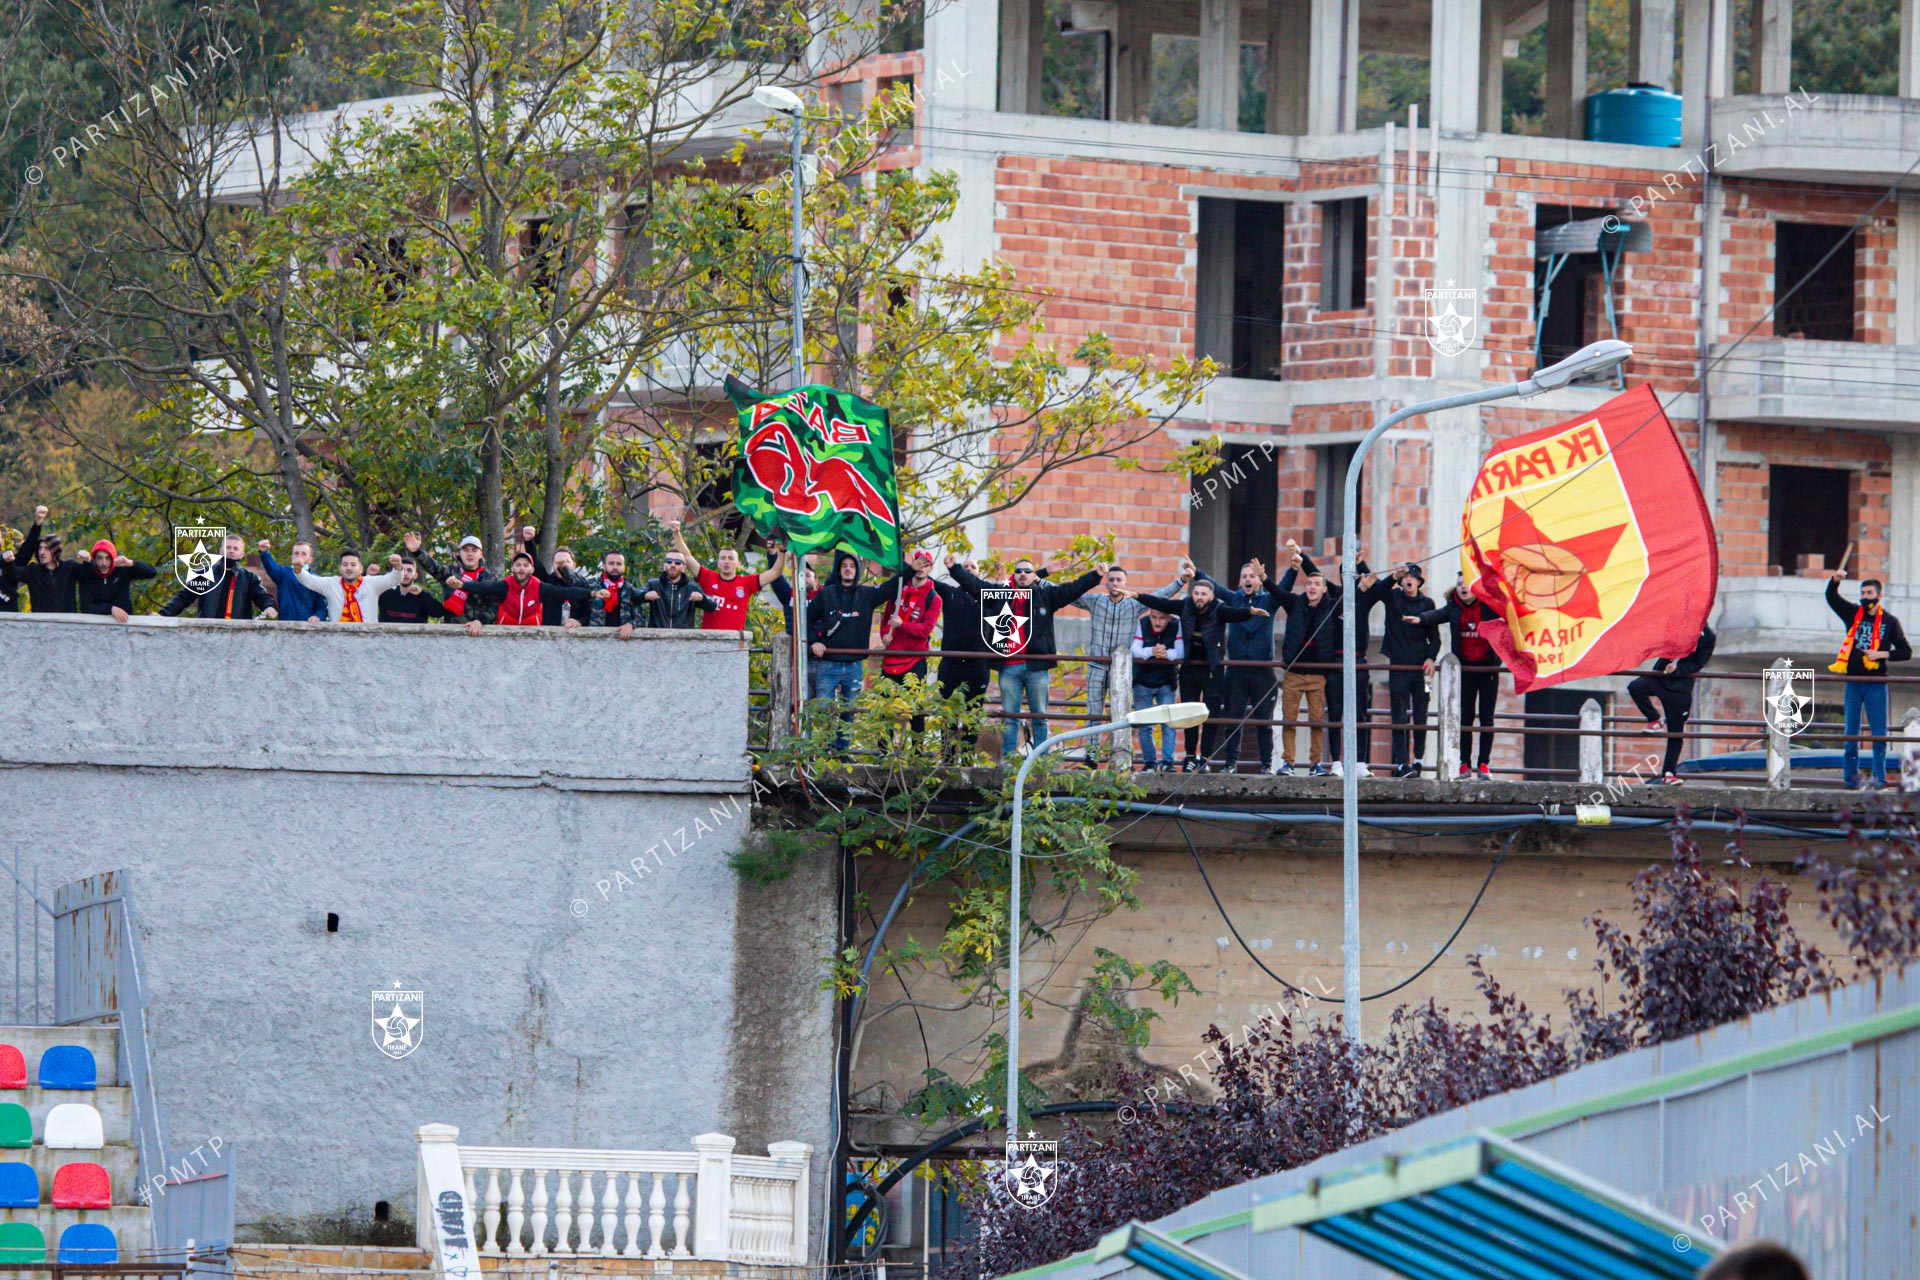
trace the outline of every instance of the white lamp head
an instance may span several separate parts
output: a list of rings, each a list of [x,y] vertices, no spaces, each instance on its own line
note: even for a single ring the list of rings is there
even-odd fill
[[[1128,712],[1126,721],[1133,726],[1165,725],[1177,728],[1192,727],[1203,723],[1209,718],[1209,710],[1204,702],[1187,702],[1153,706]]]
[[[804,105],[802,99],[790,90],[779,86],[763,85],[755,88],[752,92],[752,100],[757,104],[777,113],[790,116],[800,114]]]
[[[1528,381],[1539,391],[1559,389],[1582,377],[1611,369],[1623,363],[1633,355],[1631,344],[1615,339],[1606,339],[1587,345],[1561,360],[1534,373]]]

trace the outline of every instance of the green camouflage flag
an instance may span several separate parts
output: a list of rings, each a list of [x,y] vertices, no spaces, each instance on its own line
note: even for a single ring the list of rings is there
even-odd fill
[[[883,407],[829,387],[810,384],[788,392],[762,394],[729,376],[725,387],[740,414],[739,455],[732,500],[764,537],[780,536],[798,553],[841,546],[886,566],[899,565],[901,558],[896,475],[888,413]]]

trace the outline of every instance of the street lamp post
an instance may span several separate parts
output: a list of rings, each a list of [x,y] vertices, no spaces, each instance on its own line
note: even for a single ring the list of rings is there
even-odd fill
[[[1044,753],[1071,742],[1136,727],[1164,725],[1181,729],[1205,723],[1209,713],[1205,703],[1172,703],[1130,711],[1124,719],[1051,736],[1028,753],[1016,776],[1012,806],[1009,947],[1009,1011],[1006,1127],[1010,1142],[1016,1135],[1019,1113],[1018,1103],[1020,1000],[1021,882],[1020,862],[1023,836],[1024,785],[1028,774]]]
[[[804,233],[803,210],[804,179],[803,156],[804,128],[802,99],[792,91],[779,86],[763,85],[752,90],[753,102],[791,120],[792,247],[790,256],[792,297],[790,339],[790,389],[798,389],[805,382],[804,322]],[[806,679],[807,653],[805,620],[807,599],[805,567],[797,562],[791,631],[793,650],[794,696],[794,726],[796,734],[801,730],[801,710],[806,700]]]
[[[1594,342],[1524,381],[1409,405],[1375,424],[1358,444],[1346,472],[1341,543],[1343,608],[1342,694],[1341,698],[1342,772],[1344,1021],[1347,1038],[1357,1044],[1361,1034],[1361,995],[1358,884],[1359,871],[1357,746],[1356,634],[1358,614],[1351,589],[1356,585],[1358,502],[1362,465],[1376,441],[1391,427],[1416,416],[1510,398],[1525,398],[1567,385],[1576,378],[1615,367],[1633,355],[1630,344],[1612,339]]]

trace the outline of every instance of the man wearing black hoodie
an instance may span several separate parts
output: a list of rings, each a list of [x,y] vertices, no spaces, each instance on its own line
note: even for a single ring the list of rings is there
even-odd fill
[[[1667,733],[1662,779],[1666,785],[1678,785],[1677,766],[1683,744],[1682,733],[1690,715],[1695,677],[1711,658],[1717,640],[1711,626],[1703,626],[1694,651],[1675,664],[1663,656],[1654,663],[1654,670],[1658,675],[1637,677],[1628,684],[1626,691],[1648,722],[1646,731]],[[1653,701],[1657,697],[1665,712],[1664,720],[1654,712]]]
[[[1215,583],[1209,578],[1195,577],[1184,599],[1147,595],[1134,597],[1145,608],[1179,616],[1186,651],[1181,680],[1183,701],[1198,692],[1210,711],[1200,741],[1202,760],[1193,756],[1193,740],[1189,737],[1183,771],[1229,771],[1234,767],[1221,746],[1225,734],[1220,719],[1225,714],[1228,696],[1229,624],[1272,616],[1266,608],[1229,605],[1215,598]],[[1188,673],[1201,673],[1197,689]]]
[[[1019,745],[1020,715],[1023,700],[1029,715],[1031,749],[1036,748],[1048,738],[1046,715],[1049,701],[1051,672],[1056,664],[1054,617],[1058,610],[1073,604],[1102,581],[1103,574],[1095,569],[1065,583],[1044,582],[1029,557],[1021,557],[1016,563],[1009,586],[1030,593],[1012,612],[1025,618],[1024,638],[1000,665],[999,679],[1002,711],[1006,718],[1002,728],[1002,760],[1010,759]],[[1000,587],[968,571],[950,551],[946,558],[949,572],[977,603],[983,591]]]
[[[890,576],[878,584],[860,584],[861,565],[858,557],[843,550],[836,550],[832,574],[808,602],[806,612],[813,698],[852,703],[863,686],[865,652],[870,646],[874,611],[893,596],[899,575]],[[844,725],[851,712],[842,713],[840,719],[843,726],[835,738],[836,751],[847,747]],[[829,649],[862,652],[829,654]]]
[[[1383,652],[1390,666],[1423,668],[1419,670],[1396,670],[1389,673],[1389,707],[1392,724],[1424,726],[1430,709],[1427,684],[1433,661],[1439,656],[1440,642],[1437,626],[1420,623],[1419,616],[1435,609],[1435,603],[1424,594],[1424,575],[1418,563],[1410,562],[1400,569],[1391,572],[1360,594],[1361,624],[1374,604],[1385,605]],[[1392,734],[1393,777],[1402,778],[1419,775],[1425,744],[1425,727],[1395,728]]]
[[[1291,538],[1286,545],[1292,562],[1276,588],[1275,601],[1288,614],[1282,642],[1281,761],[1275,772],[1284,777],[1294,773],[1295,722],[1302,700],[1306,703],[1309,721],[1328,720],[1328,688],[1337,686],[1337,675],[1330,679],[1327,667],[1340,661],[1342,636],[1341,589],[1331,583]],[[1312,777],[1329,776],[1333,770],[1325,757],[1327,734],[1321,727],[1308,731]],[[1294,590],[1296,579],[1303,584],[1299,593]],[[1296,670],[1297,665],[1315,669]]]
[[[229,532],[222,543],[225,563],[215,586],[203,593],[192,592],[183,586],[159,611],[161,616],[178,616],[191,608],[198,618],[247,620],[259,613],[265,620],[278,617],[263,583],[244,563],[246,552],[243,535]]]
[[[957,690],[963,690],[970,702],[985,698],[988,688],[990,671],[988,659],[946,655],[981,651],[984,643],[981,636],[981,612],[979,599],[956,582],[935,579],[934,585],[942,600],[942,636],[940,647],[943,652],[935,672],[942,698],[949,698]],[[977,576],[977,565],[972,561],[961,561],[961,566]]]
[[[159,572],[154,566],[119,555],[111,540],[100,539],[91,547],[91,569],[76,576],[75,587],[78,611],[84,614],[111,616],[121,622],[127,621],[132,609],[131,582],[156,578]]]
[[[15,560],[14,574],[26,586],[32,612],[44,614],[78,612],[76,586],[79,575],[90,570],[90,561],[83,559],[63,560],[61,538],[57,535],[42,537],[41,530],[49,509],[41,505],[35,509],[35,521],[25,534]]]

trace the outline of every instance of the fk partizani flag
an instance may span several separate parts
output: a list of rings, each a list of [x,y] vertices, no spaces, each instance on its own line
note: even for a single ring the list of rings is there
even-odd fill
[[[1628,670],[1653,657],[1680,658],[1692,652],[1715,599],[1718,554],[1709,512],[1679,440],[1651,388],[1642,385],[1577,418],[1503,442],[1490,453],[1480,470],[1463,515],[1463,570],[1474,594],[1498,614],[1480,630],[1512,672],[1516,692]]]
[[[740,414],[739,457],[732,500],[764,537],[780,536],[798,553],[840,545],[889,567],[901,562],[894,454],[887,410],[860,398],[825,386],[808,385],[784,393],[762,394],[729,376],[725,387]]]

